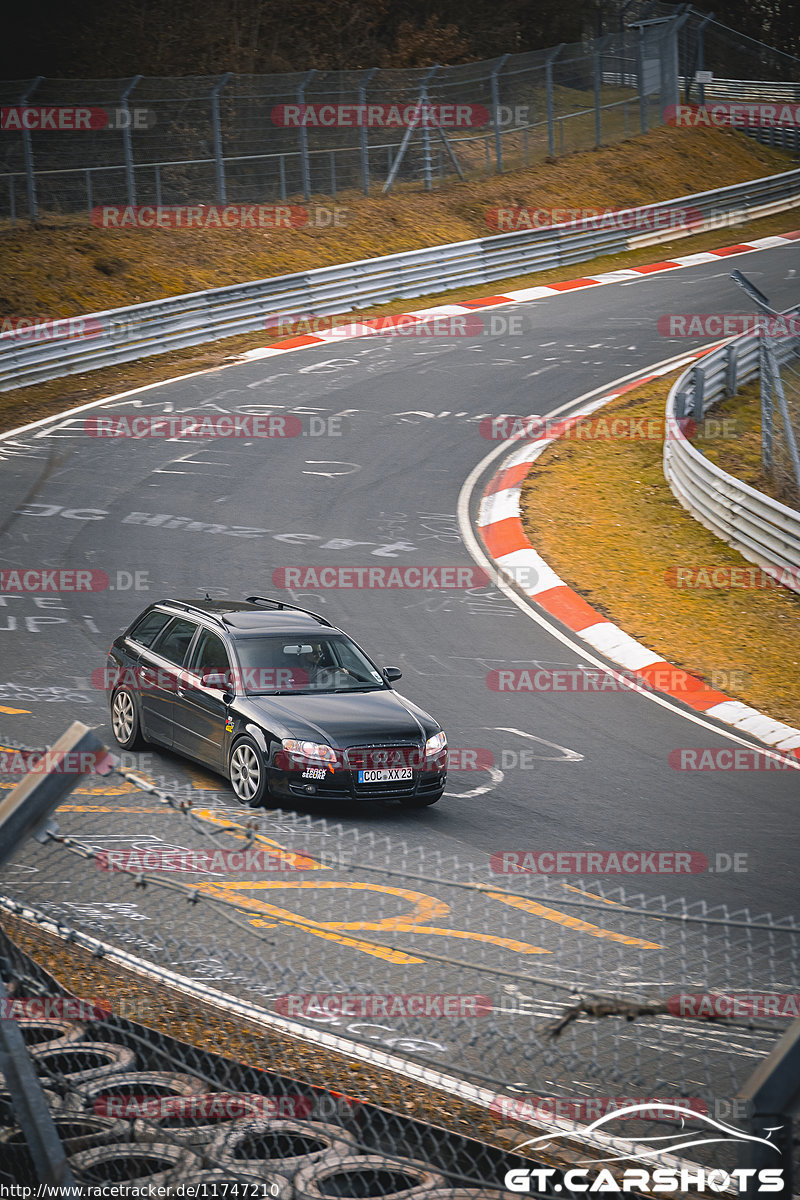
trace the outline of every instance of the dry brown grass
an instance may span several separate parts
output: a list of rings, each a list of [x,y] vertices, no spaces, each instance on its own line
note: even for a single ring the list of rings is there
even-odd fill
[[[702,677],[728,694],[792,725],[800,726],[800,701],[796,684],[800,662],[800,597],[787,590],[679,590],[667,584],[664,574],[674,567],[749,566],[741,556],[695,521],[675,500],[663,476],[661,440],[557,441],[537,460],[522,489],[523,524],[532,543],[554,570],[594,607],[668,661]],[[670,379],[665,378],[629,393],[600,410],[599,417],[617,413],[662,419]]]

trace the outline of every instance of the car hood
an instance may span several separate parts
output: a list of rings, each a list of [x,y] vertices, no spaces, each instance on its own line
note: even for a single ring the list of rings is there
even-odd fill
[[[341,749],[354,744],[399,741],[423,742],[440,727],[427,713],[392,690],[381,690],[372,692],[328,693],[278,697],[249,697],[246,706],[254,718],[276,734],[325,743]],[[284,727],[284,732],[275,727],[279,724]]]

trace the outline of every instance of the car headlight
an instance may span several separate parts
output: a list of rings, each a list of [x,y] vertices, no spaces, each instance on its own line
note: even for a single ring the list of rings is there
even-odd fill
[[[446,748],[447,744],[446,734],[441,731],[427,739],[425,748],[427,756],[431,756]]]
[[[282,749],[307,759],[313,759],[336,763],[336,753],[330,746],[323,744],[317,744],[310,741],[290,739],[282,739]]]

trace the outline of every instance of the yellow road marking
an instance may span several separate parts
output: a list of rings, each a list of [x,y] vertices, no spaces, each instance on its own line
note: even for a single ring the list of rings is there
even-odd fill
[[[369,883],[311,880],[283,881],[253,880],[222,884],[212,881],[199,884],[198,889],[241,908],[278,917],[280,924],[289,924],[304,928],[316,936],[354,947],[389,961],[424,962],[410,954],[397,957],[398,952],[375,943],[342,937],[342,931],[391,931],[405,933],[418,933],[486,942],[520,953],[550,953],[545,949],[523,942],[484,933],[435,927],[422,923],[434,918],[443,916],[450,912],[450,905],[427,894],[392,886]],[[377,921],[318,921],[242,893],[247,890],[304,889],[308,888],[374,892],[396,896],[410,901],[413,906],[410,912]],[[274,926],[274,922],[255,919],[251,924]]]
[[[11,715],[18,715],[23,714],[30,715],[31,710],[26,710],[0,705],[0,712]]]
[[[664,949],[661,944],[642,940],[626,935],[606,930],[578,918],[561,913],[538,902],[521,897],[515,897],[500,893],[487,892],[486,894],[497,900],[508,905],[534,914],[580,932],[584,932],[596,937],[614,941],[624,944],[649,949]]]

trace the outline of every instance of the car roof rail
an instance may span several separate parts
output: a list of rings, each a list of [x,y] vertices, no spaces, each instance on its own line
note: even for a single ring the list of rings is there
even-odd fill
[[[324,617],[319,614],[285,601],[270,597],[254,596],[248,596],[245,600],[249,603],[269,605],[274,605],[278,610],[289,609],[295,611],[301,612],[315,619],[322,624],[333,629],[332,623]]]
[[[219,616],[206,610],[198,605],[183,601],[173,600],[169,600],[158,603],[170,605],[181,610],[196,614],[224,628],[225,624],[224,620]]]

